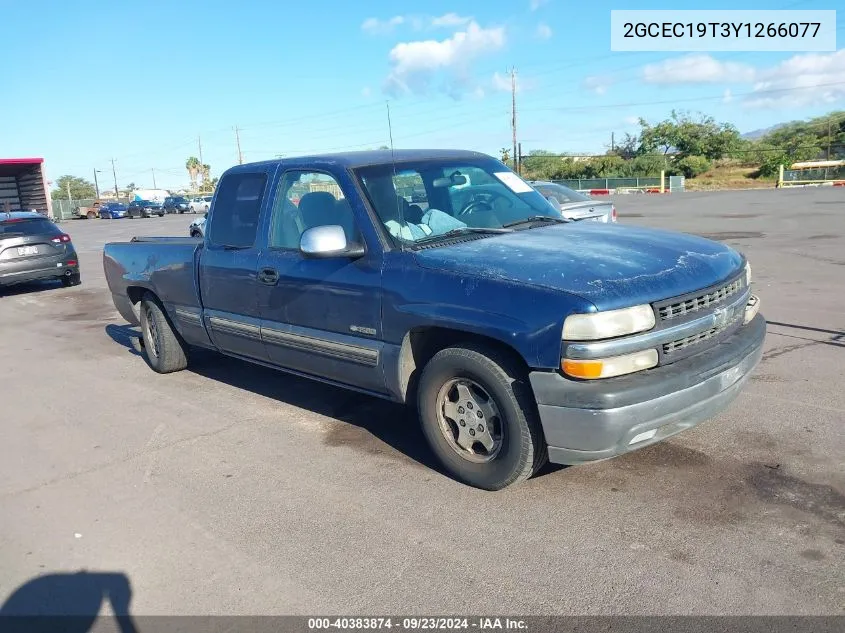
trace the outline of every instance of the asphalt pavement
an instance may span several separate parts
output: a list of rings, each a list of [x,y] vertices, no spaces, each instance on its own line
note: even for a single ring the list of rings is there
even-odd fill
[[[616,196],[621,222],[686,231],[723,241],[748,254],[769,330],[763,360],[738,400],[720,416],[667,441],[614,460],[573,468],[549,467],[531,481],[495,494],[459,485],[436,469],[411,412],[402,407],[208,353],[185,372],[164,376],[153,373],[138,354],[135,335],[113,308],[102,271],[102,244],[139,235],[184,235],[193,216],[65,222],[80,254],[82,286],[32,285],[0,293],[0,598],[61,600],[81,590],[131,596],[132,614],[845,614],[845,188]]]

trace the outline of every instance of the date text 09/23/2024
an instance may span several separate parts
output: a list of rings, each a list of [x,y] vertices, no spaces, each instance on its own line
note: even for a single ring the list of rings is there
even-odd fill
[[[527,625],[524,620],[516,618],[484,617],[365,617],[326,617],[322,618],[309,618],[307,624],[308,631],[333,630],[399,630],[403,631],[422,630],[527,630]]]

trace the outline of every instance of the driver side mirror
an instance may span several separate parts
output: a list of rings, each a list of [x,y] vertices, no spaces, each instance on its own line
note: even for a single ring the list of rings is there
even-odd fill
[[[303,232],[300,241],[300,252],[307,257],[316,258],[334,258],[338,257],[355,258],[362,257],[365,253],[363,245],[352,242],[347,242],[346,234],[342,226],[336,225],[325,225],[310,228]]]

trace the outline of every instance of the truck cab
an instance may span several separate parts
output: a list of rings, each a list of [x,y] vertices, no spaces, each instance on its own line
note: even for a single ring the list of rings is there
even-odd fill
[[[545,463],[578,464],[620,455],[674,435],[720,412],[735,398],[761,357],[765,329],[746,257],[727,246],[694,236],[638,227],[566,220],[544,197],[495,158],[469,151],[401,150],[290,158],[233,167],[223,174],[213,199],[202,238],[145,238],[105,245],[104,266],[116,307],[127,320],[140,325],[147,363],[160,374],[186,368],[191,346],[213,349],[228,355],[416,407],[426,439],[448,473],[469,484],[493,491],[527,479]],[[411,203],[398,191],[412,181],[420,203]]]

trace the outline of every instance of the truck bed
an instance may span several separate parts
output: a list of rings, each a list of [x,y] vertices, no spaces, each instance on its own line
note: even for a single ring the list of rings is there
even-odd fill
[[[201,309],[197,272],[197,262],[202,242],[196,238],[184,237],[134,237],[131,241],[107,243],[104,248],[103,262],[106,279],[118,310],[130,323],[138,324],[138,316],[133,306],[141,297],[145,290],[153,290],[158,296],[167,298],[168,308],[183,307]]]

